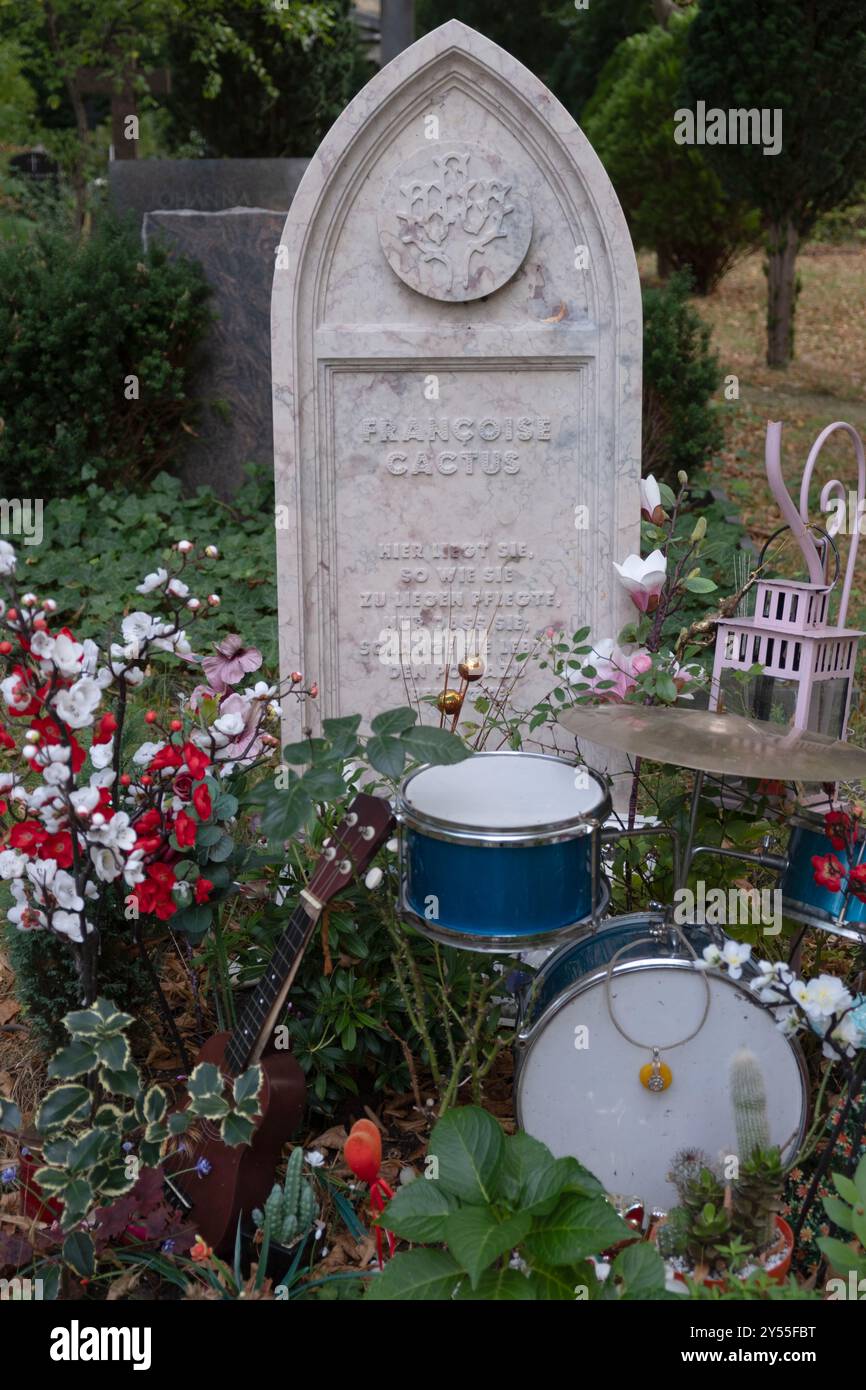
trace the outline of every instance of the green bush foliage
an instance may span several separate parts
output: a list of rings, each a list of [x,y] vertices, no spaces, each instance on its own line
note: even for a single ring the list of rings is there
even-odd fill
[[[658,479],[672,485],[681,469],[694,479],[723,442],[723,428],[710,399],[722,383],[717,357],[710,349],[710,329],[688,302],[689,280],[685,274],[676,274],[664,288],[646,287],[643,292],[644,332],[642,451],[642,470],[645,475],[651,473]]]
[[[691,19],[685,15],[672,18],[668,28],[655,27],[626,39],[612,56],[582,117],[583,128],[603,162],[623,206],[635,245],[656,251],[661,272],[691,268],[697,293],[706,294],[715,286],[735,257],[759,239],[759,215],[745,204],[726,195],[721,182],[699,147],[675,144],[673,123]]]
[[[0,478],[7,493],[40,498],[62,497],[94,479],[126,484],[153,477],[161,468],[173,466],[182,448],[191,411],[190,383],[197,352],[209,320],[208,291],[201,269],[191,262],[170,259],[156,246],[144,252],[130,228],[101,217],[91,236],[80,240],[53,224],[41,225],[25,246],[0,243],[0,413]],[[137,377],[138,399],[126,399],[136,389],[127,379]]]

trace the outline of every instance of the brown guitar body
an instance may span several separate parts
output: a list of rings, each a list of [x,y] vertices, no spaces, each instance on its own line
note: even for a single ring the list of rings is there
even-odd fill
[[[260,1115],[251,1145],[227,1146],[220,1140],[217,1125],[196,1119],[181,1143],[186,1142],[186,1152],[178,1152],[176,1164],[171,1158],[165,1165],[172,1182],[193,1205],[188,1217],[195,1230],[217,1254],[230,1254],[234,1247],[239,1216],[248,1222],[253,1208],[262,1207],[272,1188],[283,1145],[298,1130],[304,1111],[306,1091],[304,1072],[289,1050],[268,1052],[260,1061],[264,1079],[259,1095]],[[215,1063],[224,1072],[224,1054],[230,1033],[216,1034],[204,1044],[196,1061]],[[204,1177],[189,1171],[174,1179],[172,1170],[188,1169],[203,1158],[212,1166]]]

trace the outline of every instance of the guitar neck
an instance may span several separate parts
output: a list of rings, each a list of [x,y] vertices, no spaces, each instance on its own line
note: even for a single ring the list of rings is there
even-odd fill
[[[267,965],[264,975],[256,983],[230,1039],[225,1053],[226,1069],[235,1077],[259,1059],[281,1012],[304,951],[313,931],[318,915],[312,915],[302,901],[296,908]]]

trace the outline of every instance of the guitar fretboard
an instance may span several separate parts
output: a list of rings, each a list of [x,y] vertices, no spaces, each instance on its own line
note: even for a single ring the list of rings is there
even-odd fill
[[[268,963],[264,974],[256,983],[233,1032],[225,1053],[225,1059],[230,1075],[237,1076],[244,1070],[283,987],[314,926],[314,922],[302,906],[297,906]]]

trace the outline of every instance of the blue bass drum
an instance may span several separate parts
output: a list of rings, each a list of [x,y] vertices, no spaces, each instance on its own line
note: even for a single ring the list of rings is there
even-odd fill
[[[681,942],[662,926],[662,914],[641,913],[611,920],[604,928],[555,952],[541,968],[525,998],[516,1047],[516,1116],[522,1128],[547,1145],[556,1156],[574,1155],[602,1181],[609,1193],[640,1195],[647,1209],[668,1210],[678,1199],[667,1175],[678,1150],[699,1147],[713,1160],[736,1151],[735,1127],[729,1092],[729,1069],[734,1054],[745,1047],[757,1058],[765,1081],[771,1141],[789,1158],[805,1133],[808,1109],[807,1075],[798,1045],[780,1032],[772,1015],[748,989],[749,969],[740,983],[721,973],[698,971]],[[654,1093],[640,1078],[656,1047],[671,1076],[668,1088]],[[712,938],[705,927],[686,927],[688,938],[698,956]],[[635,1042],[623,1038],[611,1018],[606,984],[611,960],[622,949],[611,974],[610,993],[616,1019]]]
[[[586,768],[549,755],[504,751],[477,754],[456,765],[426,767],[405,778],[397,802],[401,857],[401,915],[421,931],[443,943],[477,951],[513,952],[559,941],[585,931],[594,916],[603,913],[610,898],[600,868],[600,828],[610,811],[610,801],[603,779]]]
[[[812,861],[813,856],[823,857],[832,853],[847,869],[848,858],[844,851],[836,851],[824,832],[823,816],[808,814],[792,816],[788,853],[788,864],[780,879],[783,911],[786,916],[838,936],[857,941],[866,941],[866,904],[852,895],[846,900],[845,893],[834,893],[815,882]],[[862,856],[866,847],[861,837],[857,852]]]

